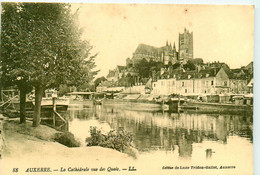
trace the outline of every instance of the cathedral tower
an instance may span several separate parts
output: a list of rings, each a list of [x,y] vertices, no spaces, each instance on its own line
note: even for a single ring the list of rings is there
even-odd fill
[[[189,32],[185,27],[184,32],[185,33],[179,34],[179,50],[178,55],[179,53],[178,57],[179,61],[183,62],[187,62],[189,59],[193,59],[193,32]]]

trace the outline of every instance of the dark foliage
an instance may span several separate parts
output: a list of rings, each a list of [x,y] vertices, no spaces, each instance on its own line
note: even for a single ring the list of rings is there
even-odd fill
[[[109,148],[117,150],[121,152],[123,152],[127,149],[129,149],[132,145],[133,137],[129,132],[125,131],[121,128],[118,131],[112,130],[106,135],[102,134],[100,130],[95,127],[91,127],[90,130],[91,137],[86,139],[87,145],[88,146],[99,146],[107,148]]]
[[[54,140],[66,146],[71,147],[78,147],[80,146],[80,142],[76,140],[73,134],[69,132],[65,132],[61,133],[57,133],[55,136]]]
[[[103,76],[98,78],[94,81],[95,88],[103,81],[104,81],[108,80]]]
[[[194,64],[190,61],[187,62],[187,63],[183,65],[183,68],[186,70],[195,70],[196,68],[195,64]]]
[[[33,86],[35,89],[35,110],[33,126],[38,126],[40,121],[40,109],[42,94],[46,88],[58,88],[60,84],[65,84],[69,86],[80,85],[90,82],[97,73],[97,71],[92,71],[95,66],[94,59],[96,55],[91,55],[92,46],[87,41],[82,39],[82,31],[79,26],[77,20],[77,12],[72,12],[70,4],[62,3],[2,3],[1,26],[1,67],[2,75],[1,82],[12,85],[14,84],[25,88],[24,93]]]
[[[141,78],[148,78],[152,76],[152,71],[156,70],[155,71],[157,72],[161,70],[161,68],[165,67],[163,63],[161,62],[157,62],[152,60],[148,61],[144,58],[139,62],[134,65],[134,66],[137,70],[138,73]]]

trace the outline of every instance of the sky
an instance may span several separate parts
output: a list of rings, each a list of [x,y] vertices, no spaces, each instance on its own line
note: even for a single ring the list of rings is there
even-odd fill
[[[100,69],[98,76],[106,76],[109,69],[113,69],[118,65],[125,65],[126,58],[131,58],[133,53],[139,44],[142,43],[157,47],[161,47],[165,45],[167,40],[172,43],[175,43],[178,49],[178,34],[183,33],[185,26],[188,30],[193,32],[193,42],[194,58],[203,58],[204,62],[218,61],[227,63],[232,68],[237,68],[244,66],[253,61],[254,15],[254,6],[230,5],[183,5],[131,4],[74,4],[72,8],[79,8],[79,21],[80,25],[83,29],[83,37],[89,41],[94,48],[91,54],[98,53],[96,59],[97,69]]]

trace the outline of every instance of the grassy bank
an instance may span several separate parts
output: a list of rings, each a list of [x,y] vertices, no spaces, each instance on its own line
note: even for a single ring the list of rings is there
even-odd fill
[[[43,161],[44,160],[48,162],[56,159],[60,161],[69,159],[77,162],[79,160],[85,160],[91,161],[102,160],[106,161],[107,158],[118,159],[132,159],[127,155],[111,149],[99,147],[76,147],[70,148],[61,144],[57,142],[57,135],[60,136],[64,134],[56,130],[47,126],[41,125],[38,127],[32,127],[32,123],[28,121],[26,124],[19,124],[19,119],[12,119],[4,122],[3,126],[4,146],[2,151],[3,153],[3,159],[11,160],[15,161],[26,160],[32,163],[32,160],[39,161],[39,160]]]
[[[75,147],[71,148],[63,145],[55,141],[55,134],[60,132],[46,126],[41,125],[36,128],[31,127],[31,122],[27,122],[26,124],[19,124],[18,120],[16,121],[5,121],[3,127],[4,143],[2,160],[0,158],[0,174],[12,174],[13,168],[19,168],[19,175],[27,175],[26,169],[33,168],[49,167],[52,171],[52,173],[40,173],[43,174],[57,174],[53,171],[57,168],[59,172],[62,167],[67,168],[86,167],[90,168],[110,167],[112,166],[127,167],[135,161],[126,154],[117,151],[112,149],[104,148],[98,146],[90,147]],[[64,174],[72,174],[68,172],[63,173]]]

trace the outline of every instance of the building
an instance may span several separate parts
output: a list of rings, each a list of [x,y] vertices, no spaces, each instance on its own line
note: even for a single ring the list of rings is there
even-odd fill
[[[235,79],[231,78],[230,81],[230,86],[229,84],[230,90],[230,92],[236,94],[243,94],[247,93],[248,89],[247,84],[248,86],[247,81],[246,79]]]
[[[108,81],[114,82],[118,81],[118,77],[116,75],[115,70],[109,70],[109,72],[107,76],[106,77]]]
[[[159,79],[155,82],[152,83],[152,92],[151,92],[152,94],[165,95],[175,94],[177,93],[176,86],[177,83],[176,78],[170,78],[168,79]]]
[[[116,82],[117,81],[124,75],[124,72],[126,68],[126,66],[122,66],[118,65],[114,70],[109,70],[109,72],[106,78],[107,78],[108,81]]]
[[[184,32],[185,33],[179,34],[179,50],[178,54],[179,53],[178,57],[179,61],[181,61],[185,62],[190,59],[193,59],[193,32],[189,32],[185,27]]]
[[[247,86],[251,76],[251,72],[252,68],[247,69],[246,67],[240,67],[242,68],[234,69],[230,69],[229,74],[230,83],[229,88],[230,86],[230,91],[231,93],[240,94],[246,94],[248,92],[248,88]]]
[[[213,68],[199,71],[199,77],[200,78],[196,79],[197,83],[197,87],[193,88],[195,89],[195,93],[200,94],[221,94],[229,92],[229,78],[227,72],[222,67],[220,68]]]
[[[168,66],[169,62],[173,63],[177,62],[177,55],[178,55],[176,50],[175,43],[172,45],[167,43],[169,42],[167,41],[165,46],[159,48],[144,44],[139,44],[133,55],[132,59],[133,65],[139,62],[140,60],[145,59],[148,61],[152,60],[153,61],[157,62],[161,62]],[[131,63],[129,60],[127,61],[130,63]]]
[[[152,83],[152,94],[168,95],[173,94],[190,95],[213,94],[218,94],[225,93],[229,92],[229,79],[228,75],[223,68],[215,69],[217,68],[213,69],[202,70],[199,72],[194,71],[184,72],[180,74],[175,74],[174,73],[173,78],[169,78],[159,79],[155,82]]]
[[[247,85],[248,91],[248,93],[251,93],[252,95],[253,91],[253,78],[252,78]]]
[[[166,45],[162,47],[156,47],[144,44],[139,44],[137,48],[133,54],[132,61],[128,58],[127,63],[131,64],[135,64],[139,62],[140,60],[145,59],[148,61],[153,60],[151,61],[161,62],[165,64],[163,65],[167,65],[171,62],[173,64],[177,62],[182,62],[186,63],[187,61],[188,60],[193,59],[193,32],[189,32],[185,27],[184,32],[185,33],[179,34],[179,49],[178,53],[176,47],[175,42],[173,45],[167,41],[166,40]]]
[[[107,91],[108,88],[111,87],[115,86],[115,82],[111,81],[102,81],[96,88],[96,92],[103,92]]]
[[[253,74],[254,69],[253,68],[253,61],[249,63],[245,68],[247,71],[248,69],[248,73]]]

